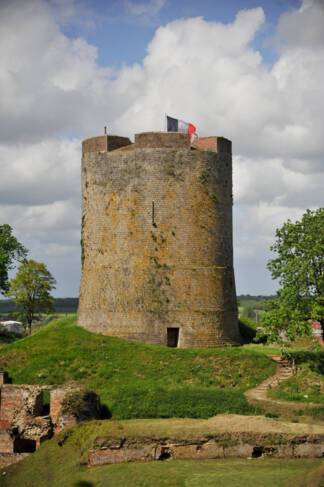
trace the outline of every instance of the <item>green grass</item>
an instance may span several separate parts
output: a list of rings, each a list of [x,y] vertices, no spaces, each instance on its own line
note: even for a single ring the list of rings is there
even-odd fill
[[[0,349],[0,368],[8,370],[15,383],[61,384],[71,381],[76,381],[99,394],[103,403],[111,410],[113,416],[120,418],[143,417],[168,417],[172,416],[205,417],[224,412],[250,414],[260,411],[257,407],[248,405],[243,393],[247,389],[253,387],[275,371],[275,366],[267,356],[256,349],[242,347],[214,349],[172,349],[160,346],[129,342],[121,339],[94,334],[76,326],[75,316],[68,316],[50,323],[31,336],[5,346]]]
[[[306,368],[299,369],[296,375],[288,379],[275,388],[269,391],[269,396],[278,399],[289,401],[298,401],[308,403],[315,403],[324,404],[324,379],[323,375],[312,371]]]
[[[308,473],[319,465],[319,460],[244,460],[230,460],[180,461],[140,463],[133,463],[105,466],[89,470],[85,467],[80,467],[73,471],[65,470],[63,475],[59,475],[61,469],[54,470],[47,464],[45,469],[41,472],[41,476],[35,476],[35,471],[24,472],[28,475],[18,476],[18,485],[16,482],[17,478],[9,476],[3,480],[3,487],[34,487],[36,477],[38,487],[156,487],[213,487],[217,486],[236,487],[250,487],[254,485],[260,487],[305,487]]]
[[[214,388],[205,388],[181,387],[169,390],[161,388],[151,389],[147,389],[130,386],[125,386],[119,390],[112,397],[113,405],[112,409],[114,418],[118,419],[129,418],[169,418],[175,416],[181,418],[207,418],[219,414],[226,413],[249,414],[257,414],[262,412],[261,407],[249,405],[241,392],[234,390],[221,390]]]
[[[271,345],[258,344],[250,343],[252,344],[244,345],[244,349],[251,351],[254,351],[263,354],[268,357],[270,357],[274,355],[280,355],[282,350],[280,346],[275,344]]]
[[[286,487],[290,486],[299,487],[309,485],[307,479],[312,470],[319,468],[321,460],[290,460],[256,459],[252,460],[242,459],[191,461],[185,461],[173,460],[164,462],[132,463],[103,466],[89,469],[86,465],[87,453],[100,429],[100,423],[92,422],[70,431],[65,442],[60,447],[57,441],[62,435],[42,444],[37,452],[21,462],[6,469],[6,475],[2,475],[0,482],[3,487],[71,487],[177,487],[206,487],[210,486],[243,487],[249,487],[253,485],[260,487]],[[109,422],[103,427],[109,430]]]

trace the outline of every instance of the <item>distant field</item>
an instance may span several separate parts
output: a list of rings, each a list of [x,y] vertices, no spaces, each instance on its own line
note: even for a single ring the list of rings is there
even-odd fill
[[[248,295],[238,295],[237,297],[240,302],[248,304],[260,303],[265,301],[270,300],[275,298],[275,295],[259,295],[255,296],[247,294]]]
[[[257,328],[258,326],[262,326],[262,318],[267,305],[267,301],[271,300],[275,298],[275,296],[263,296],[240,295],[238,298],[238,306],[239,316],[242,321],[247,325],[253,328]]]
[[[263,302],[267,300],[271,299],[275,296],[263,296],[240,295],[238,298],[240,305],[241,309],[263,309]],[[78,303],[78,298],[54,298],[54,309],[56,313],[74,313],[77,311]],[[12,312],[15,310],[15,306],[13,300],[0,300],[0,315]]]
[[[54,303],[54,311],[57,313],[74,313],[77,311],[78,303],[78,298],[55,298]],[[0,300],[0,315],[10,313],[15,311],[15,303],[11,300]]]

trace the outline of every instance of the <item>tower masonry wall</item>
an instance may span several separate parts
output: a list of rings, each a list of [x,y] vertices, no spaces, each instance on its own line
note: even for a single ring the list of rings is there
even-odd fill
[[[241,339],[238,328],[232,245],[232,172],[231,143],[224,138],[211,137],[199,140],[191,147],[188,135],[179,133],[144,133],[135,136],[135,144],[129,144],[112,151],[96,150],[96,143],[83,145],[82,174],[83,211],[82,216],[82,272],[78,318],[80,325],[94,332],[153,343],[167,344],[168,328],[179,328],[179,347],[208,347],[239,343]]]

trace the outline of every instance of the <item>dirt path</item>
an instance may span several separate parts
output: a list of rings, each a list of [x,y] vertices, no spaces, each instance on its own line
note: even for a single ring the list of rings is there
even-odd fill
[[[260,384],[254,388],[250,389],[245,392],[247,399],[257,401],[264,401],[276,403],[281,404],[293,404],[289,401],[283,401],[275,399],[268,397],[267,393],[269,389],[275,387],[292,376],[294,372],[293,368],[288,361],[284,359],[280,356],[272,356],[271,359],[277,363],[277,369],[276,373],[265,380]]]
[[[275,399],[268,396],[268,390],[275,387],[282,382],[290,378],[295,372],[294,368],[290,364],[290,363],[279,356],[273,356],[271,357],[277,364],[277,369],[276,373],[254,388],[246,391],[245,395],[248,401],[253,404],[260,404],[266,413],[269,413],[286,420],[289,421],[299,422],[300,414],[301,412],[304,417],[307,417],[307,423],[311,424],[324,424],[321,420],[312,416],[307,414],[308,411],[317,406],[318,408],[319,404]]]

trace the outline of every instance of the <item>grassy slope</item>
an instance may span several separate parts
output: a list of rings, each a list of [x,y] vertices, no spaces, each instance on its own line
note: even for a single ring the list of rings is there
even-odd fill
[[[95,437],[105,434],[112,428],[114,433],[124,434],[124,428],[135,433],[140,429],[142,433],[148,434],[154,426],[148,420],[139,422],[133,421],[129,423],[91,422],[80,426],[70,431],[63,445],[59,447],[58,440],[62,440],[63,434],[43,444],[37,452],[21,462],[6,469],[6,475],[0,478],[0,485],[4,487],[59,487],[89,487],[110,486],[114,487],[189,486],[195,487],[220,485],[238,487],[256,485],[260,487],[286,487],[290,486],[299,487],[309,485],[305,477],[311,469],[317,469],[320,465],[320,460],[271,460],[267,459],[253,460],[242,460],[235,459],[207,461],[181,461],[138,463],[104,466],[90,469],[86,467],[88,449],[92,447]],[[203,422],[193,423],[193,420],[182,420],[182,427],[189,430],[207,430]],[[165,428],[168,435],[170,427],[169,423],[158,420],[158,432],[163,432]],[[171,421],[171,428],[178,430],[179,426]]]
[[[294,359],[296,366],[295,374],[290,378],[269,391],[268,395],[272,398],[287,401],[299,402],[303,404],[311,403],[320,405],[316,410],[314,408],[315,416],[320,416],[323,421],[324,417],[324,350],[314,346],[314,341],[309,337],[294,343],[294,346],[286,350],[291,359]],[[304,342],[303,347],[301,342]]]
[[[275,366],[266,355],[255,350],[246,350],[242,348],[202,349],[172,349],[160,346],[129,342],[121,339],[93,334],[75,325],[75,316],[69,316],[49,324],[32,336],[0,348],[0,368],[8,370],[15,383],[60,384],[71,380],[79,382],[99,393],[104,404],[111,408],[115,417],[156,417],[181,416],[206,417],[221,412],[252,413],[251,407],[247,405],[242,392],[255,385],[274,372]]]
[[[283,382],[277,387],[270,391],[269,395],[274,398],[289,401],[299,401],[302,403],[309,403],[307,402],[317,403],[324,406],[324,378],[323,374],[313,370],[307,364],[303,364],[297,371],[296,375]]]

